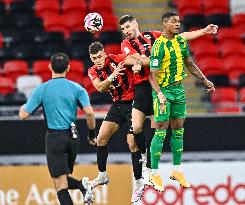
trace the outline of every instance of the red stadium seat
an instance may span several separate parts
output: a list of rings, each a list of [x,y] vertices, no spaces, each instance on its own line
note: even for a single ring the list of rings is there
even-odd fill
[[[203,2],[204,10],[204,11],[206,15],[219,14],[228,14],[229,12],[229,1],[227,0],[203,0],[205,1],[201,1]]]
[[[78,32],[85,31],[85,29],[83,25],[82,19],[84,19],[85,15],[85,13],[77,12],[74,11],[73,13],[67,13],[63,14],[63,19],[66,26],[69,30],[71,32]]]
[[[41,76],[41,77],[43,81],[44,82],[49,81],[47,80],[51,79],[51,72],[48,67],[48,66],[50,62],[47,60],[38,60],[33,63],[33,74],[35,74]]]
[[[225,41],[236,42],[241,42],[241,34],[240,30],[232,28],[227,28],[223,29],[220,29],[217,36],[218,42],[220,44],[227,42]]]
[[[218,58],[212,57],[208,57],[210,58],[203,58],[197,61],[197,64],[205,75],[213,75],[226,74],[226,69],[225,71],[224,66],[222,60]]]
[[[108,44],[104,46],[104,48],[107,54],[117,54],[121,53],[121,49],[120,44]]]
[[[216,88],[216,91],[211,93],[211,102],[214,103],[218,103],[237,102],[237,90],[234,88]]]
[[[233,57],[238,56],[236,57],[241,57],[245,56],[245,47],[242,43],[236,42],[236,43],[232,41],[233,42],[227,42],[229,41],[222,43],[224,44],[219,45],[219,50],[223,58]]]
[[[90,0],[89,7],[89,12],[96,12],[101,14],[102,13],[108,13],[113,14],[113,12],[112,1],[110,0],[103,0],[105,1],[97,0]]]
[[[57,14],[55,14],[53,15],[46,16],[43,18],[44,22],[44,27],[46,32],[62,32],[64,34],[65,38],[68,38],[70,33],[69,30],[69,29],[65,23],[64,18],[64,16]]]
[[[5,95],[9,93],[14,93],[15,91],[15,87],[14,83],[11,78],[5,77],[0,77],[0,94]]]
[[[70,69],[68,73],[67,72],[67,77],[68,79],[76,82],[80,84],[82,84],[83,80],[84,72],[84,66],[83,62],[82,62],[78,60],[71,60],[70,63]]]
[[[80,12],[87,13],[87,8],[86,1],[84,0],[64,0],[62,5],[62,9],[64,13],[69,14],[67,13],[71,14],[75,12]],[[80,17],[79,19],[81,20],[82,18]]]
[[[201,57],[217,57],[217,58],[219,57],[218,54],[216,45],[213,43],[207,43],[203,44],[196,44],[194,45],[196,46],[192,47],[192,51],[193,51],[196,58],[199,59]],[[206,46],[203,46],[204,45]]]
[[[231,83],[232,81],[232,84],[237,85],[238,83],[238,79],[241,74],[245,74],[245,56],[243,57],[233,57],[232,55],[232,57],[224,59],[224,66],[228,74],[228,76],[230,80]]]
[[[239,92],[239,97],[240,95],[239,100],[240,102],[245,103],[245,88],[241,88]]]
[[[39,16],[43,16],[42,12],[52,11],[53,12],[59,13],[60,9],[60,5],[58,0],[51,0],[53,1],[47,0],[37,0],[35,4],[36,15]]]
[[[13,81],[14,82],[16,82],[17,77],[19,76],[28,74],[29,70],[28,72],[28,66],[27,62],[19,60],[13,60],[11,61],[7,61],[5,62],[3,68],[4,66],[4,71],[6,76],[10,77]]]
[[[245,14],[243,13],[239,14],[237,14],[232,17],[232,22],[234,27],[241,26],[239,25],[245,26]]]
[[[0,48],[3,48],[4,42],[4,40],[2,34],[0,32]]]
[[[186,0],[180,0],[176,1],[177,5],[177,8],[179,13],[181,17],[183,17],[187,15],[199,14],[202,13],[201,2],[201,0],[195,0],[189,1],[187,4]]]
[[[206,35],[200,38],[195,39],[188,42],[188,43],[190,50],[194,52],[195,48],[195,47],[199,47],[201,45],[211,44],[214,43],[214,39],[213,39],[212,35]],[[200,28],[196,28],[194,29],[193,30],[201,29]],[[190,30],[191,32],[192,30],[192,29]]]
[[[214,112],[217,113],[240,113],[241,112],[241,108],[238,106],[232,106],[230,107],[222,107],[214,108]]]
[[[118,29],[118,19],[115,15],[108,13],[101,13],[101,15],[103,19],[103,24],[104,24],[102,28],[102,31],[117,31]]]

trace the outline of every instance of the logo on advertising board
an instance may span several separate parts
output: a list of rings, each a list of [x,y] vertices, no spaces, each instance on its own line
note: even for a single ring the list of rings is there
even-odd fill
[[[188,189],[183,189],[174,181],[166,180],[170,177],[168,175],[170,172],[171,164],[161,164],[160,169],[161,171],[165,170],[165,174],[162,175],[165,186],[165,191],[162,193],[156,192],[152,187],[147,187],[144,192],[142,199],[142,205],[196,205],[200,204],[204,205],[245,205],[245,162],[210,162],[208,163],[185,163],[183,167],[184,172],[188,179],[191,183],[192,187]]]

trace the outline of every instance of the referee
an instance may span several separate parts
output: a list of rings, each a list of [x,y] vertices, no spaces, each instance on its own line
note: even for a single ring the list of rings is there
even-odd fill
[[[56,189],[59,201],[61,205],[72,205],[73,203],[68,191],[68,189],[80,189],[84,197],[84,203],[92,203],[93,199],[93,195],[91,191],[91,188],[88,182],[88,178],[84,178],[80,181],[71,177],[67,174],[72,173],[79,146],[79,138],[75,126],[77,111],[77,105],[84,110],[86,117],[87,125],[89,129],[88,139],[90,144],[96,144],[95,131],[95,118],[93,108],[91,107],[89,97],[86,90],[77,83],[67,80],[65,77],[70,68],[68,55],[61,53],[57,53],[51,56],[51,62],[49,66],[52,73],[52,79],[47,82],[42,84],[35,89],[25,105],[21,106],[19,113],[19,117],[23,120],[28,118],[38,107],[42,106],[44,111],[47,124],[47,129],[45,141],[46,147],[46,153],[48,168]]]

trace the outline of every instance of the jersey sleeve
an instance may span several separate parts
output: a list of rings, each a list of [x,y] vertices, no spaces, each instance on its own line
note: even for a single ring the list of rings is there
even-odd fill
[[[185,43],[185,47],[184,56],[185,58],[190,56],[190,53],[188,43],[186,39],[184,38],[183,38]]]
[[[88,75],[91,81],[94,81],[97,77],[98,79],[98,75],[94,68],[93,67],[88,70]]]
[[[164,49],[164,43],[162,41],[158,40],[156,40],[153,45],[151,52],[150,63],[150,69],[160,69],[162,66],[162,61],[165,54]]]
[[[124,40],[121,44],[121,50],[122,54],[127,55],[125,56],[129,55],[132,55],[136,53],[138,53],[132,46],[128,40]]]
[[[109,57],[115,61],[119,63],[125,60],[126,56],[125,54],[119,54],[115,55],[113,54],[109,54],[108,57]]]
[[[34,89],[26,104],[24,106],[24,110],[29,113],[33,113],[36,109],[40,107],[42,102],[42,98],[44,87],[45,86],[41,85]]]
[[[77,87],[78,96],[77,94],[78,98],[79,104],[83,106],[82,107],[90,106],[91,105],[88,93],[87,93],[86,89],[79,85]]]

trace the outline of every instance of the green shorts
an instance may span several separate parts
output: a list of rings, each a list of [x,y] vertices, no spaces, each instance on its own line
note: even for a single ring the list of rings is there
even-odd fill
[[[160,113],[160,105],[158,97],[155,91],[152,92],[153,98],[154,119],[155,122],[167,121],[170,119],[185,118],[186,116],[186,104],[185,93],[182,82],[181,84],[167,86],[163,88],[161,87],[160,87],[162,92],[167,99],[167,102],[165,102],[165,107],[164,112]]]

